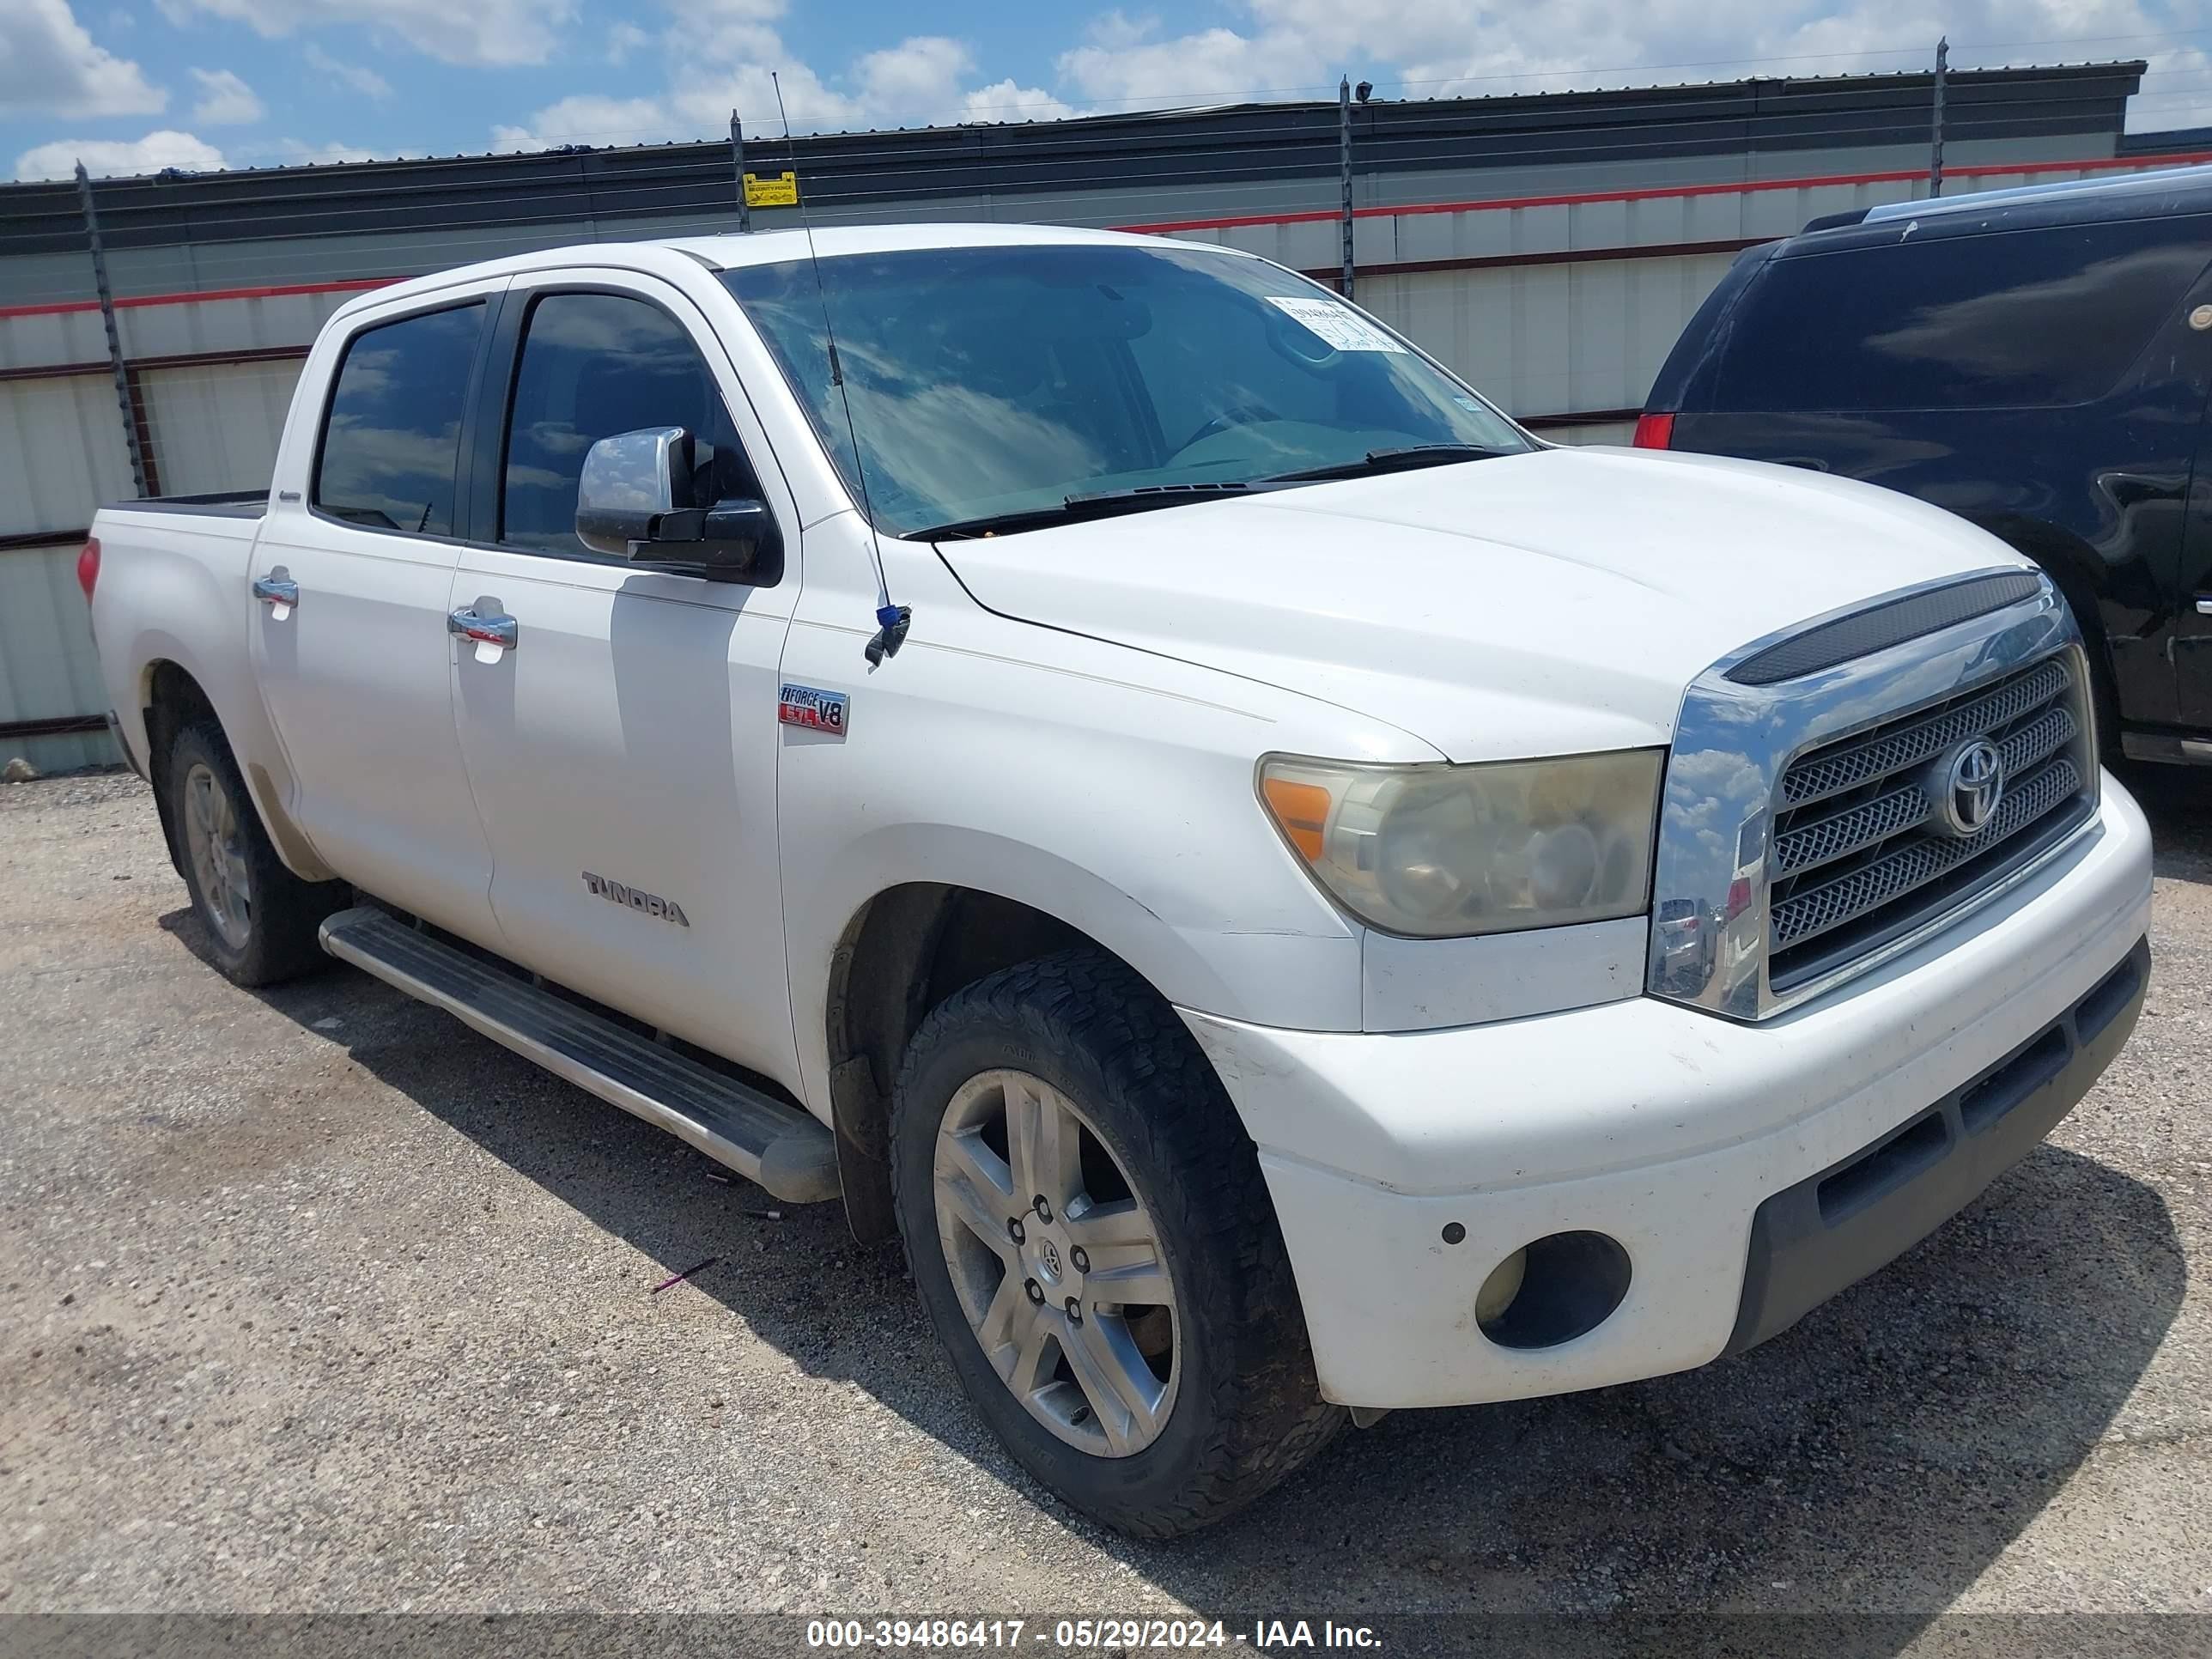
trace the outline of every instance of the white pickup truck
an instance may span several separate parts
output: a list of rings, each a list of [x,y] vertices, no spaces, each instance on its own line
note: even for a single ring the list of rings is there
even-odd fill
[[[216,966],[251,986],[343,957],[794,1201],[839,1199],[862,1240],[902,1234],[921,1298],[975,1407],[1042,1484],[1114,1527],[1161,1536],[1219,1516],[1297,1468],[1351,1415],[1548,1395],[1692,1368],[1765,1340],[1930,1231],[2051,1130],[2126,1040],[2148,979],[2149,836],[2136,805],[2100,770],[2077,629],[2051,584],[1996,540],[1932,507],[1865,485],[1699,456],[1547,447],[1375,319],[1292,272],[1237,252],[1082,230],[930,226],[758,234],[557,249],[398,283],[345,304],[307,360],[265,500],[135,502],[102,512],[82,566],[119,738],[149,781]]]

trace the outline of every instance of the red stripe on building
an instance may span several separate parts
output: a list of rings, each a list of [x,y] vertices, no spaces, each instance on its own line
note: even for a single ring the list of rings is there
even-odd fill
[[[1355,219],[1489,211],[1917,181],[1927,176],[1923,168],[1597,191],[1357,208]],[[2122,157],[1954,168],[1948,176],[1954,180],[2121,170],[2140,171],[2212,162],[2212,151],[2153,156]],[[173,293],[117,299],[117,309],[369,290],[406,279],[392,277]],[[1341,215],[1335,209],[1288,213],[1229,216],[1120,226],[1121,230],[1149,234],[1338,221]],[[0,319],[97,311],[96,300],[0,307]]]
[[[1537,196],[1360,208],[1354,210],[1354,218],[1407,216],[1522,209],[1916,181],[1927,178],[1925,168]],[[1950,179],[2117,170],[2148,170],[2212,161],[2212,151],[2150,157],[2129,157],[1952,168],[1946,175]],[[1322,210],[1285,214],[1243,216],[1124,226],[1118,228],[1147,234],[1292,223],[1335,222],[1341,217],[1340,210]]]
[[[390,278],[351,279],[312,283],[250,287],[116,298],[113,303],[117,310],[188,303],[285,297],[329,293],[368,291],[405,279]],[[0,307],[0,319],[98,311],[96,299],[17,306]]]

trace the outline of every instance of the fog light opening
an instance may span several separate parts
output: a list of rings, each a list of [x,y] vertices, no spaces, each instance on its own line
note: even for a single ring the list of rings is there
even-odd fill
[[[1474,1307],[1478,1326],[1486,1338],[1504,1348],[1531,1350],[1552,1347],[1588,1334],[1607,1319],[1625,1298],[1632,1278],[1628,1255],[1618,1242],[1601,1233],[1583,1231],[1547,1235],[1510,1254],[1492,1270],[1478,1292]]]

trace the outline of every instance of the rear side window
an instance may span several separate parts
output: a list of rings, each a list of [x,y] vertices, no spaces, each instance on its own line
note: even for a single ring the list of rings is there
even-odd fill
[[[708,475],[694,481],[695,499],[708,501],[757,496],[759,492],[708,364],[687,331],[672,315],[644,299],[600,293],[555,293],[538,299],[529,313],[513,391],[502,471],[501,543],[544,552],[597,559],[574,534],[579,483],[587,452],[599,439],[646,428],[680,426],[694,435],[694,464]]]
[[[1936,238],[1770,260],[1738,308],[1716,384],[1713,407],[1723,411],[1830,411],[2054,405],[2085,402],[2113,388],[2212,256],[2212,222],[2193,217]]]
[[[363,331],[349,341],[337,376],[322,437],[313,494],[313,505],[331,515],[366,526],[433,535],[454,534],[456,486],[462,417],[485,307],[478,302],[411,317]]]

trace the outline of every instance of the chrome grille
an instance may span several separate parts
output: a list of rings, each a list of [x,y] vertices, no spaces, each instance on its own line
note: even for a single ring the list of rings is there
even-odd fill
[[[1782,781],[1778,809],[1786,809],[1811,804],[1938,755],[1955,743],[1990,731],[2053,701],[2068,689],[2071,678],[2063,661],[2053,659],[1955,706],[1948,704],[1869,737],[1825,748],[1790,766]]]
[[[1996,682],[1885,723],[1874,731],[1817,748],[1787,766],[1777,787],[1769,872],[1768,980],[1775,994],[1834,971],[1999,879],[2074,825],[2092,805],[2095,777],[2084,696],[2071,654],[2050,657]],[[2002,755],[2004,790],[1990,823],[1968,838],[1941,832],[1926,770],[1958,744],[1977,737],[1988,737]]]

